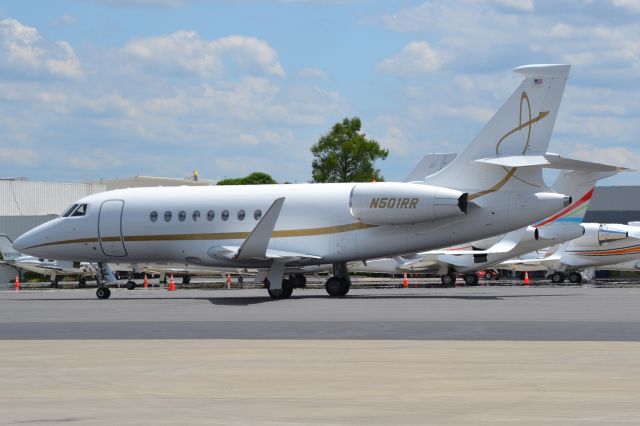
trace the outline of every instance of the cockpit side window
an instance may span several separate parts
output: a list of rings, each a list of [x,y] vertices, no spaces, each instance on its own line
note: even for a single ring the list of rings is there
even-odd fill
[[[79,204],[74,204],[66,210],[61,216],[62,217],[67,217],[75,210],[78,205]]]
[[[72,217],[76,217],[85,216],[87,211],[87,204],[80,204],[77,208],[71,215]]]

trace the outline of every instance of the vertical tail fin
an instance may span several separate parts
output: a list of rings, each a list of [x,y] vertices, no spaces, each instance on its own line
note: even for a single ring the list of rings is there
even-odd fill
[[[514,190],[521,188],[545,188],[541,169],[537,167],[517,168],[483,164],[473,161],[481,159],[510,156],[541,155],[546,152],[559,108],[570,67],[569,65],[530,65],[517,68],[513,71],[524,75],[525,79],[467,147],[449,166],[425,180],[431,185],[450,187],[471,193],[470,200],[503,188]]]
[[[22,255],[21,253],[14,249],[12,243],[11,239],[5,234],[0,234],[0,251],[4,260],[7,261],[13,261]]]

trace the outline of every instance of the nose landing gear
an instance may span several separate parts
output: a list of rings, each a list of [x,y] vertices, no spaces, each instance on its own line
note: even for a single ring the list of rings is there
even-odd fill
[[[325,289],[330,296],[345,296],[349,292],[351,283],[347,268],[346,263],[342,262],[343,263],[337,263],[333,265],[333,269],[334,275],[327,280],[325,284]]]

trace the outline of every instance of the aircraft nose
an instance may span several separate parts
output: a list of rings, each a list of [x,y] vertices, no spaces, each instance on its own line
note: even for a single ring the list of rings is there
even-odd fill
[[[20,236],[13,242],[13,246],[17,251],[30,254],[29,252],[35,247],[41,244],[46,240],[46,236],[41,231],[42,225],[28,231]]]

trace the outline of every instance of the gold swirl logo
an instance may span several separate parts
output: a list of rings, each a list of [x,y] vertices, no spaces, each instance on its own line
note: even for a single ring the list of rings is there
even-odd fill
[[[547,111],[541,111],[536,117],[532,117],[530,101],[527,94],[524,90],[521,95],[518,125],[503,135],[498,141],[496,145],[496,156],[500,156],[500,146],[511,136],[525,129],[527,133],[525,139],[521,155],[524,155],[529,147],[533,125],[544,118],[550,113]],[[469,201],[490,193],[497,191],[505,185],[512,177],[532,186],[537,186],[537,185],[527,182],[516,176],[517,167],[512,167],[502,166],[506,173],[504,177],[489,189],[469,195]],[[526,105],[526,112],[524,110]]]

